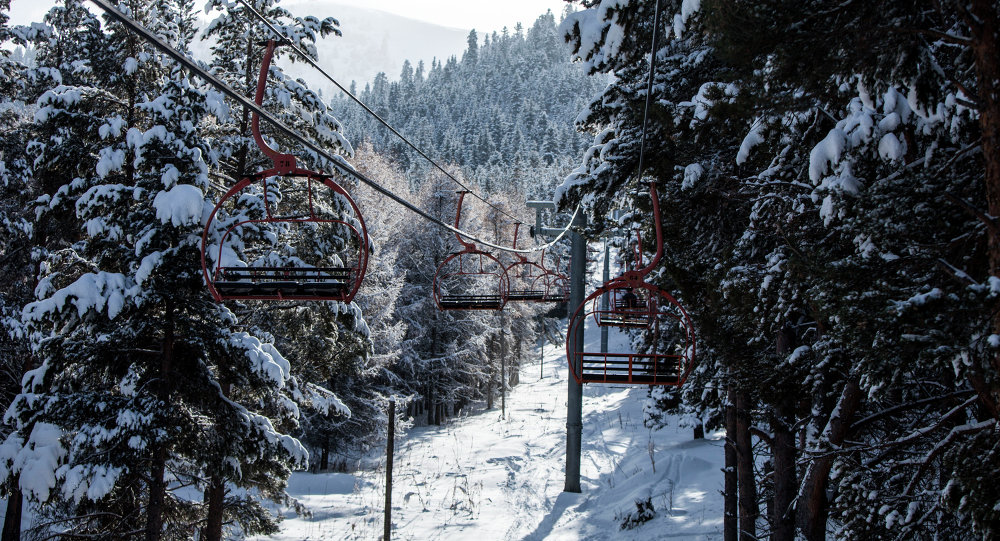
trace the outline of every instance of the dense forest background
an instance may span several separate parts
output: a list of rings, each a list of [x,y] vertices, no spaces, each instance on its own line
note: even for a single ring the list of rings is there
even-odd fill
[[[433,149],[435,159],[457,164],[488,193],[513,191],[527,194],[529,199],[550,200],[554,189],[579,160],[593,136],[576,131],[574,121],[589,99],[607,84],[608,78],[602,75],[588,76],[580,66],[567,61],[567,50],[552,12],[539,17],[526,31],[518,24],[513,30],[479,36],[474,29],[468,36],[468,47],[461,58],[433,59],[430,65],[404,63],[397,81],[379,73],[375,80],[351,91],[364,103],[421,149]],[[353,144],[368,140],[375,151],[385,156],[414,179],[424,178],[432,166],[359,106],[342,95],[333,105],[344,125],[344,133]]]
[[[653,253],[647,181],[658,184],[666,257],[651,279],[681,300],[695,322],[699,353],[691,378],[681,389],[651,389],[646,421],[655,428],[678,414],[693,426],[726,427],[725,539],[993,539],[1000,528],[1000,308],[1000,88],[1000,6],[987,0],[834,2],[694,0],[583,0],[559,22],[549,13],[524,30],[470,37],[463,56],[402,67],[397,81],[381,75],[354,93],[484,198],[463,208],[463,227],[500,242],[510,242],[515,218],[530,222],[523,200],[555,198],[566,212],[583,204],[590,238],[611,237],[626,254],[635,228]],[[0,269],[0,364],[5,411],[0,466],[9,507],[2,539],[18,539],[22,504],[38,518],[31,535],[213,539],[276,531],[277,519],[262,500],[283,501],[291,469],[350,467],[386,425],[385,400],[396,395],[411,422],[438,423],[476,402],[489,406],[516,378],[518,363],[540,334],[558,336],[540,308],[511,307],[498,314],[440,312],[432,300],[433,269],[458,247],[454,236],[420,222],[367,188],[340,177],[364,210],[374,252],[365,287],[353,303],[212,303],[199,266],[206,217],[235,179],[271,166],[249,138],[248,114],[114,22],[66,0],[28,28],[7,25],[8,0],[0,0],[0,40],[25,52],[0,55]],[[272,66],[264,105],[291,126],[445,222],[455,217],[455,182],[431,167],[348,99],[323,97]],[[238,92],[252,93],[267,31],[240,3],[211,0],[214,23],[198,30],[192,0],[127,0],[117,3],[181,52],[202,35],[214,39],[208,66]],[[265,224],[241,235],[231,254],[251,265],[306,254],[334,259],[349,241],[318,242]],[[316,39],[337,39],[338,23],[255,3],[295,44],[314,54]],[[252,186],[223,218],[235,221],[259,212],[267,194]],[[332,171],[320,157],[300,153],[302,166]],[[650,96],[647,88],[654,34],[659,37]],[[645,117],[646,168],[636,170]],[[289,140],[267,133],[271,143],[299,153]],[[346,211],[332,200],[319,203],[332,216]],[[220,231],[208,232],[211,246],[222,243]]]

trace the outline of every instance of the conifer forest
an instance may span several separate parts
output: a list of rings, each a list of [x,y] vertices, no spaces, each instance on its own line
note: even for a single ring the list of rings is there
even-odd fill
[[[13,25],[10,0],[0,0],[0,506],[6,507],[0,541],[63,539],[222,540],[306,537],[284,523],[315,512],[289,490],[292,477],[361,471],[384,451],[390,426],[403,446],[410,432],[489,415],[506,418],[540,349],[557,350],[562,381],[551,399],[564,439],[536,458],[562,465],[572,447],[572,387],[633,389],[652,474],[657,474],[655,432],[679,428],[719,457],[703,490],[718,503],[694,530],[670,530],[695,515],[676,511],[684,494],[660,485],[661,498],[624,499],[603,534],[560,533],[579,539],[916,539],[1000,539],[1000,2],[983,0],[568,0],[565,9],[500,31],[472,30],[462,55],[410,61],[369,81],[342,81],[342,92],[321,92],[282,71],[294,61],[325,67],[315,45],[350,30],[339,19],[269,0],[58,0],[40,21]],[[480,519],[514,524],[503,539],[543,539],[558,532],[572,501],[546,497],[522,515]],[[399,539],[429,538],[429,533],[385,518]],[[584,492],[616,489],[613,481],[585,477]],[[309,539],[382,539],[348,531]],[[599,270],[609,252],[611,279]]]

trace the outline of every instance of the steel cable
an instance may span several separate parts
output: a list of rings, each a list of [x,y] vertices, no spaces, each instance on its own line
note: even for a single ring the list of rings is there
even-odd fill
[[[291,129],[270,113],[217,78],[199,65],[193,60],[183,55],[150,31],[112,5],[108,0],[89,0],[106,13],[127,27],[156,48],[182,65],[227,96],[253,111],[277,130],[297,141],[307,148],[328,161],[341,173],[366,184],[378,192],[425,219],[436,225],[479,244],[506,252],[527,254],[536,252],[549,248],[561,240],[570,229],[568,224],[554,240],[546,244],[529,249],[515,249],[489,242],[448,224],[433,216],[359,172],[341,156],[330,153],[315,143]],[[571,225],[580,209],[579,205],[569,223]]]

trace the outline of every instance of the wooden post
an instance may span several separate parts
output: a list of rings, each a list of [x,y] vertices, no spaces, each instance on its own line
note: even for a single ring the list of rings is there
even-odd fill
[[[544,348],[545,334],[544,321],[540,315],[539,319],[541,322],[540,329],[541,329],[539,337],[540,364],[540,379],[544,379]]]
[[[392,473],[394,446],[395,398],[390,398],[388,416],[388,432],[386,448],[386,478],[385,499],[384,522],[384,530],[383,541],[389,541],[391,534],[391,504],[392,482]]]
[[[505,403],[507,382],[506,369],[506,361],[507,349],[505,340],[502,336],[500,337],[501,371],[500,383],[501,389],[501,419],[505,419]]]

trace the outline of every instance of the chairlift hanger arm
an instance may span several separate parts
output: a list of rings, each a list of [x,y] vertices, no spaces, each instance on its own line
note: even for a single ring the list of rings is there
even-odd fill
[[[271,147],[263,138],[260,132],[259,121],[259,114],[253,113],[251,121],[251,131],[255,142],[261,151],[272,160],[275,168],[282,171],[286,170],[290,171],[296,169],[296,158],[290,154],[281,153]],[[266,44],[265,54],[261,64],[254,101],[259,107],[262,103],[266,87],[267,77],[276,45],[275,40],[269,40]]]
[[[639,160],[637,172],[637,179],[642,182],[644,155],[649,111],[651,107],[657,56],[660,20],[661,0],[655,0],[655,5],[649,70],[641,132]],[[637,272],[641,277],[648,274],[658,265],[663,253],[663,245],[662,228],[655,179],[649,183],[657,247],[656,253],[648,265]]]
[[[258,115],[280,132],[298,142],[314,153],[330,162],[340,173],[366,184],[376,191],[430,222],[450,232],[461,235],[478,244],[503,251],[526,254],[533,253],[556,244],[570,230],[568,225],[557,238],[545,245],[532,248],[516,250],[490,242],[456,228],[436,218],[357,171],[343,157],[332,154],[288,127],[270,113],[233,89],[193,61],[176,50],[157,36],[118,9],[107,0],[89,0],[107,14],[121,23],[159,50],[227,96]],[[580,211],[579,205],[574,213],[574,218]]]

